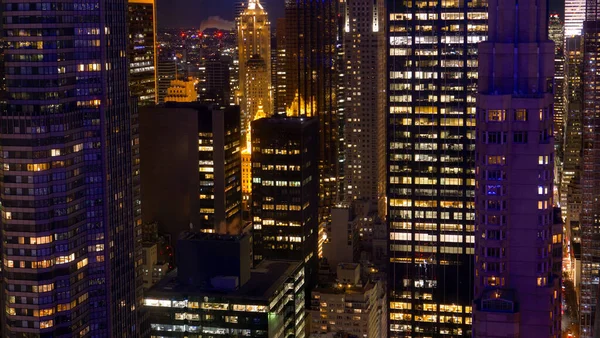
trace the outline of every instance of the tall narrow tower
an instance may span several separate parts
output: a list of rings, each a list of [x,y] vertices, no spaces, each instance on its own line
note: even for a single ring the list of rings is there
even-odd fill
[[[269,116],[272,115],[271,92],[271,47],[270,24],[267,13],[259,0],[248,0],[248,4],[241,13],[239,18],[238,35],[239,70],[239,89],[242,96],[241,104],[242,124],[242,138],[245,138],[250,128],[250,122],[255,119],[255,115],[260,108]],[[261,86],[267,90],[256,90],[250,86],[256,79],[260,79]],[[256,66],[260,63],[260,67]]]
[[[130,74],[129,77],[130,89],[132,97],[137,97],[140,106],[145,105],[152,105],[158,102],[157,94],[156,45],[156,11],[155,0],[128,0],[128,7],[129,63]]]
[[[588,0],[586,7],[586,19],[584,23],[583,34],[584,39],[583,72],[583,153],[581,182],[582,186],[581,243],[582,252],[580,309],[581,325],[580,335],[584,338],[592,337],[594,325],[597,300],[600,283],[600,249],[598,244],[600,240],[600,176],[600,117],[598,113],[598,107],[600,103],[600,75],[598,71],[598,61],[600,57],[600,4],[598,0]]]
[[[479,75],[477,107],[475,247],[475,295],[473,333],[474,337],[539,336],[543,332],[544,337],[560,337],[561,272],[553,270],[554,250],[560,251],[556,260],[560,261],[562,226],[554,223],[560,220],[553,207],[553,99],[554,43],[548,39],[547,1],[531,0],[510,1],[504,0],[489,0],[489,41],[479,44]]]
[[[387,216],[390,242],[389,289],[390,337],[436,337],[447,334],[457,337],[471,337],[471,308],[473,297],[474,188],[475,184],[475,102],[477,83],[477,43],[487,38],[487,1],[414,1],[388,0],[387,51],[388,110],[386,118],[387,126]]]
[[[374,202],[384,196],[385,184],[385,79],[381,74],[385,73],[386,66],[385,49],[385,0],[366,1],[362,0],[346,0],[342,13],[344,21],[343,36],[344,59],[342,65],[344,69],[344,116],[345,166],[344,187],[345,195],[348,200],[357,199],[368,199]]]
[[[278,107],[284,99],[287,116],[304,116],[308,117],[319,116],[319,177],[320,185],[319,218],[324,219],[329,217],[329,211],[334,202],[337,202],[342,178],[343,158],[340,154],[344,135],[340,133],[339,90],[340,69],[339,54],[341,41],[339,8],[342,1],[336,0],[285,0],[285,43],[280,48],[284,48],[285,64],[285,95],[278,96]]]
[[[132,126],[128,78],[127,27],[127,0],[101,0],[91,3],[49,0],[44,2],[22,4],[3,1],[4,31],[20,30],[21,34],[5,38],[10,47],[5,52],[8,100],[0,109],[0,183],[2,247],[2,292],[5,297],[3,337],[69,337],[73,336],[136,337],[140,335],[137,313],[141,303],[135,292],[141,284],[136,283],[136,239],[132,184]],[[44,11],[52,15],[40,15]]]

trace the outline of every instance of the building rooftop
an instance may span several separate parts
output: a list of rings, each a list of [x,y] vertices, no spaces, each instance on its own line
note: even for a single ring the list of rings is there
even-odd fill
[[[172,271],[146,293],[145,298],[169,297],[173,295],[200,296],[226,296],[230,298],[253,299],[269,299],[288,277],[292,276],[300,266],[300,262],[294,261],[281,261],[263,260],[256,268],[251,270],[251,278],[243,285],[235,290],[226,290],[216,289],[209,286],[203,287],[185,284],[178,281],[177,276],[177,269]]]
[[[277,115],[274,116],[254,121],[254,123],[258,122],[263,123],[274,124],[285,125],[302,124],[310,122],[316,123],[318,120],[312,117],[289,117]]]
[[[368,291],[375,287],[376,283],[368,282],[364,285],[354,285],[337,283],[333,283],[320,285],[313,289],[313,293],[328,294],[343,294],[348,295],[359,294],[363,294]]]

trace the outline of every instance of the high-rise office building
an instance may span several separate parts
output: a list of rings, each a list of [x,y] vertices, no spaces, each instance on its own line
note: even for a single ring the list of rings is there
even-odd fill
[[[598,114],[598,106],[600,102],[600,75],[597,70],[597,63],[600,56],[600,4],[595,0],[588,0],[586,6],[586,17],[583,30],[584,41],[583,74],[583,151],[581,184],[582,188],[581,239],[582,262],[581,267],[580,327],[580,336],[584,338],[592,337],[593,332],[597,300],[600,283],[600,234],[600,203],[597,198],[600,193],[600,141],[600,118]]]
[[[471,307],[473,296],[474,229],[475,141],[475,100],[477,84],[477,43],[487,38],[487,1],[430,1],[409,7],[406,1],[388,0],[388,99],[387,130],[388,158],[387,199],[390,246],[389,285],[390,337],[450,335],[471,337]]]
[[[232,65],[232,59],[230,56],[220,55],[212,55],[204,59],[200,68],[201,73],[200,75],[198,93],[200,102],[205,103],[214,103],[221,106],[228,106],[231,100],[230,68]]]
[[[257,263],[264,259],[284,259],[302,261],[306,268],[306,277],[311,285],[316,281],[317,273],[318,197],[318,120],[314,118],[299,118],[275,117],[256,120],[252,124],[253,135],[252,144],[252,202],[254,261]]]
[[[151,105],[157,103],[156,58],[156,13],[155,0],[128,0],[129,66],[129,79],[131,95],[138,98],[138,105]]]
[[[578,36],[582,34],[583,23],[585,19],[586,5],[586,0],[564,0],[565,16],[565,36],[568,37]]]
[[[267,69],[267,62],[256,55],[252,55],[246,63],[245,68],[246,73],[245,78],[246,82],[244,86],[246,94],[243,99],[246,107],[252,114],[252,120],[254,120],[272,115],[270,92],[271,76]]]
[[[168,94],[167,92],[169,87],[171,86],[171,81],[176,80],[178,75],[177,66],[177,62],[174,56],[160,55],[157,64],[157,97],[158,103],[165,103],[164,99]]]
[[[386,70],[385,43],[385,0],[368,1],[360,0],[347,0],[342,7],[343,21],[343,39],[344,56],[342,65],[344,74],[344,144],[345,155],[344,188],[346,199],[368,199],[375,201],[385,195],[385,110],[386,98],[385,77],[381,76]]]
[[[555,151],[557,158],[555,162],[559,170],[559,175],[555,178],[559,181],[562,172],[562,168],[564,149],[565,117],[565,103],[566,99],[565,88],[565,45],[564,26],[558,14],[551,14],[549,20],[549,37],[555,44],[555,54],[554,93],[554,112],[553,117],[554,125],[553,127],[555,139]]]
[[[258,110],[259,101],[265,109],[267,116],[272,115],[271,106],[271,41],[270,24],[267,13],[263,6],[259,0],[248,0],[248,4],[239,16],[238,39],[239,73],[239,90],[242,96],[241,108],[242,116],[242,136],[244,140],[250,128],[250,122],[254,120]],[[265,86],[264,90],[257,90],[253,84],[260,77],[261,86]]]
[[[181,233],[191,228],[205,232],[236,233],[241,226],[241,168],[239,110],[238,106],[229,106],[223,109],[213,108],[195,103],[171,103],[164,106],[146,108],[141,111],[140,118],[141,163],[142,193],[142,203],[146,207],[142,218],[145,223],[158,222],[160,232],[170,234],[172,240],[176,240]],[[166,177],[178,178],[166,181]]]
[[[19,3],[3,2],[4,31],[11,32],[17,30],[22,33],[6,37],[5,66],[9,97],[0,110],[0,137],[2,176],[0,182],[2,241],[2,274],[5,299],[3,337],[40,336],[45,337],[95,336],[100,337],[134,337],[139,335],[137,289],[142,285],[136,281],[136,240],[132,186],[132,138],[127,46],[127,2],[123,0],[102,0],[93,5],[74,2]],[[75,15],[85,11],[85,20]],[[39,15],[44,11],[52,11],[52,15]]]
[[[339,102],[340,63],[339,46],[341,42],[341,18],[339,10],[340,2],[333,0],[316,1],[310,0],[286,0],[285,9],[285,43],[277,48],[285,48],[285,75],[286,83],[285,108],[288,116],[319,116],[320,134],[319,150],[320,190],[320,209],[319,214],[321,219],[327,218],[331,207],[337,200],[341,186],[342,158],[342,145],[343,133],[340,133]]]
[[[276,38],[276,63],[271,66],[275,68],[275,75],[273,83],[272,81],[273,93],[273,98],[274,114],[279,115],[286,115],[286,108],[288,103],[286,102],[287,84],[287,62],[288,60],[286,50],[286,37],[285,18],[278,18],[276,22],[277,26],[275,34]]]
[[[583,61],[583,36],[576,36],[571,38],[566,38],[565,49],[565,97],[566,103],[564,149],[562,172],[560,184],[560,202],[562,206],[568,205],[569,191],[569,187],[572,180],[581,174],[583,122],[583,90],[582,83]],[[566,208],[562,208],[563,217],[567,217],[567,227],[571,227],[569,221],[573,215],[569,215]]]
[[[539,336],[542,331],[545,337],[561,338],[561,294],[562,224],[559,213],[555,216],[553,205],[554,147],[552,114],[553,110],[554,43],[548,38],[548,1],[524,0],[516,2],[493,0],[489,2],[489,39],[479,45],[479,77],[477,105],[476,181],[475,200],[476,204],[475,237],[475,289],[473,337]],[[554,249],[558,249],[558,260],[554,256]],[[553,270],[557,261],[559,271]]]

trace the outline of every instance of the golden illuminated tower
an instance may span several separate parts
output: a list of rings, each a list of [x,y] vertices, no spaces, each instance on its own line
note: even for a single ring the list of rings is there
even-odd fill
[[[266,114],[270,116],[272,114],[271,107],[271,97],[270,93],[271,85],[271,49],[270,24],[267,13],[259,0],[248,0],[248,3],[238,19],[239,24],[238,31],[239,74],[240,78],[239,84],[240,88],[240,92],[243,97],[241,101],[242,117],[242,137],[244,138],[250,127],[250,123],[255,117],[260,102]],[[256,79],[260,78],[261,86],[264,90],[256,90],[252,78]],[[265,76],[260,75],[263,71]],[[251,86],[247,85],[252,82]]]

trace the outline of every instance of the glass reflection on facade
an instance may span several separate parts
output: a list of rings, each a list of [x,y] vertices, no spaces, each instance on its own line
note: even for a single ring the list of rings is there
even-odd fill
[[[0,111],[0,137],[2,176],[0,187],[3,247],[2,278],[6,303],[4,329],[6,336],[67,336],[128,337],[140,335],[136,309],[140,304],[135,266],[136,248],[132,186],[131,112],[128,83],[127,22],[127,2],[120,0],[102,0],[94,2],[52,1],[29,3],[7,0],[2,3],[7,46],[5,59],[8,99]]]

